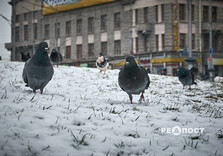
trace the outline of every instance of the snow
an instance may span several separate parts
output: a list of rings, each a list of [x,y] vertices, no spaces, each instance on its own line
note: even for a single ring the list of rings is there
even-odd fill
[[[122,91],[118,85],[118,76],[119,70],[108,70],[105,76],[97,69],[61,66],[55,68],[55,72],[53,78],[45,88],[42,96],[38,90],[35,95],[31,89],[26,87],[22,79],[22,72],[24,63],[16,62],[0,61],[0,155],[14,156],[35,155],[47,156],[76,155],[94,155],[98,156],[111,155],[223,155],[223,106],[223,84],[203,81],[197,81],[198,85],[192,87],[192,90],[184,89],[179,82],[177,77],[159,76],[150,74],[151,83],[149,88],[144,94],[146,102],[138,104],[139,95],[133,95],[133,104],[131,104],[126,93]],[[175,135],[168,133],[161,133],[161,128],[172,128],[176,126],[183,128],[205,128],[203,133],[182,133],[179,135]]]

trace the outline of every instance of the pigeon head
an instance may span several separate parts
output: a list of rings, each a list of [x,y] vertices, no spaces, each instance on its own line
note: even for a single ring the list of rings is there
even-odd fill
[[[183,67],[178,67],[177,72],[178,70],[178,74],[180,77],[184,77],[187,76],[188,72],[188,70],[187,70]]]
[[[48,53],[48,46],[47,42],[41,42],[38,46],[37,50],[41,51],[42,52]]]
[[[126,61],[125,66],[128,67],[132,67],[137,65],[133,56],[128,56],[127,58],[126,56]]]

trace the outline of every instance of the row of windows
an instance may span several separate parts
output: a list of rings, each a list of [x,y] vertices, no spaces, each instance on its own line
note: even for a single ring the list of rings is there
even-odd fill
[[[121,54],[121,42],[120,40],[116,40],[115,42],[114,40],[114,54],[117,55]],[[88,57],[93,57],[95,56],[94,45],[93,43],[89,44],[88,45]],[[77,59],[81,59],[83,57],[82,54],[82,45],[77,45],[76,48],[76,57]],[[70,59],[71,57],[71,46],[66,46],[65,53],[65,57],[66,59]],[[106,56],[107,54],[107,42],[102,42],[101,45],[101,52],[104,53],[102,54]]]
[[[24,31],[23,37],[25,41],[28,41],[29,39],[28,31],[29,33],[28,29],[28,25],[24,25],[23,30],[24,30],[23,33]],[[16,27],[15,28],[15,40],[16,42],[20,41],[20,30],[18,26]],[[37,29],[37,23],[34,23],[33,26],[33,39],[37,39],[37,32],[38,34]]]
[[[77,35],[82,35],[83,31],[83,24],[82,19],[78,19],[76,22],[76,27]],[[102,15],[101,18],[101,25],[100,23],[101,30],[102,32],[107,31],[107,15]],[[120,13],[116,13],[115,15],[114,13],[114,28],[116,29],[120,29],[121,25],[120,17]],[[88,17],[88,33],[94,33],[94,25],[95,20],[94,17],[90,17],[89,19]],[[67,21],[65,27],[66,36],[71,36],[71,21]],[[45,39],[49,39],[50,37],[50,25],[48,24],[46,24],[44,29]],[[60,37],[60,23],[56,23],[55,26],[55,35],[57,38]]]
[[[34,19],[38,19],[38,11],[33,11],[35,12],[28,13],[24,13],[23,16],[23,21],[28,21],[28,17],[29,13],[33,18]],[[18,23],[20,21],[19,18],[21,15],[17,14],[15,17],[15,22]],[[33,15],[31,15],[31,14],[32,14]]]

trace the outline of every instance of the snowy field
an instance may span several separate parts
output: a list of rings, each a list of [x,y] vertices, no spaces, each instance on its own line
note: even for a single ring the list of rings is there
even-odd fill
[[[131,104],[126,93],[122,91],[118,85],[118,74],[119,70],[108,70],[106,77],[96,69],[60,66],[54,68],[55,72],[53,78],[46,87],[42,96],[38,90],[36,94],[32,93],[31,88],[26,88],[22,78],[22,71],[24,63],[0,61],[0,156],[64,156],[88,156],[92,155],[96,156],[115,155],[181,155],[209,155],[223,155],[223,84],[201,81],[197,81],[198,86],[192,86],[192,90],[184,89],[176,77],[160,76],[150,74],[151,83],[149,88],[145,93],[146,103],[138,104],[139,95],[133,95],[133,104]],[[171,133],[161,132],[165,128],[172,128],[177,125],[181,128],[204,128],[204,132],[194,133],[183,133],[176,135]]]

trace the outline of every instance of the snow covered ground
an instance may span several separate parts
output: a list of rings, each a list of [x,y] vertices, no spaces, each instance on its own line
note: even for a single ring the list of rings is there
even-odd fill
[[[63,156],[67,155],[71,156],[92,155],[98,156],[111,155],[202,155],[223,155],[223,84],[200,81],[197,81],[198,85],[192,87],[192,90],[184,89],[176,77],[160,76],[150,74],[151,83],[149,88],[145,93],[146,103],[138,104],[139,95],[133,95],[133,104],[130,104],[127,94],[120,89],[117,79],[119,70],[109,70],[106,77],[96,69],[60,66],[54,68],[55,72],[53,78],[46,87],[42,96],[39,91],[35,95],[30,88],[26,88],[21,76],[24,63],[0,61],[0,155],[15,156],[37,155],[46,156]],[[165,128],[172,128],[175,126],[182,128],[205,128],[203,133],[183,133],[176,135],[160,131]]]

